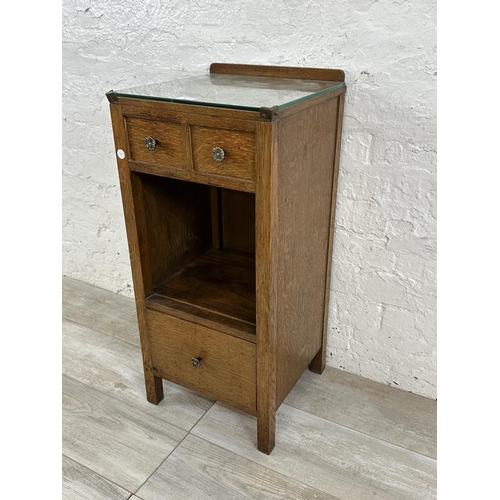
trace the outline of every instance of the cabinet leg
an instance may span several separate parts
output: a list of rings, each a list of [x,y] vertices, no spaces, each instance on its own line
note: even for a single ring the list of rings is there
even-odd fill
[[[323,344],[311,362],[309,366],[310,371],[311,371],[318,374],[322,374],[325,368],[325,358],[326,354],[325,349],[327,347]]]
[[[275,446],[275,420],[276,422],[275,412],[270,412],[272,413],[263,415],[259,414],[257,420],[257,432],[258,450],[268,455],[271,453]]]
[[[164,397],[163,386],[163,382],[162,378],[154,375],[151,370],[146,369],[146,366],[144,372],[145,376],[145,380],[147,399],[150,403],[157,405],[162,401]]]

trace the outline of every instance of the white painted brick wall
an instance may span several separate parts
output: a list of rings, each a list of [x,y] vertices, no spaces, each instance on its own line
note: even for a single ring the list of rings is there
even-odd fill
[[[348,85],[332,273],[327,364],[431,398],[436,397],[436,55],[435,0],[288,0],[275,1],[253,0],[228,1],[154,0],[63,0],[63,270],[66,275],[127,295],[132,295],[130,268],[113,145],[106,91],[160,81],[173,73],[180,76],[206,71],[212,61],[225,62],[342,68]]]

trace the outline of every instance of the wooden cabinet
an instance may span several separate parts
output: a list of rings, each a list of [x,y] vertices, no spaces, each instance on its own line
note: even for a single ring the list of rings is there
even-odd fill
[[[163,399],[163,378],[257,416],[257,449],[269,455],[275,444],[275,412],[306,368],[321,374],[324,369],[331,257],[345,86],[342,70],[218,64],[212,64],[210,74],[107,94],[110,105],[140,331],[147,399],[155,405]]]

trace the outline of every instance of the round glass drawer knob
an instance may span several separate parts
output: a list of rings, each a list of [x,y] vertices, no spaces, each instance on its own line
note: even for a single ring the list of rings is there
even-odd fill
[[[218,162],[222,162],[225,158],[225,150],[219,147],[215,147],[214,149],[213,147],[212,153],[213,159]]]
[[[202,359],[201,357],[194,357],[191,359],[191,363],[194,368],[198,368],[201,365]]]
[[[144,142],[147,149],[151,151],[155,150],[155,149],[157,145],[157,140],[152,137],[147,137]]]

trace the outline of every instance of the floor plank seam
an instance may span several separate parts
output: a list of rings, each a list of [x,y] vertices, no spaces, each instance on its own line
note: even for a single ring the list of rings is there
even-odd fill
[[[188,436],[189,436],[190,432],[187,432],[185,436],[182,439],[171,451],[161,462],[155,469],[146,479],[137,489],[133,494],[137,496],[137,493],[158,470],[165,462],[175,451]]]
[[[403,450],[430,460],[436,462],[437,459],[416,451],[406,448],[403,446],[392,443],[384,439],[371,435],[336,422],[306,411],[286,403],[281,404],[289,407],[325,421],[339,426],[343,428],[359,434],[379,441],[387,444],[393,447],[398,448]]]
[[[191,435],[221,449],[225,451],[243,458],[243,459],[267,470],[274,474],[278,475],[287,481],[292,480],[297,484],[305,488],[306,489],[310,489],[322,495],[327,495],[333,500],[344,500],[337,497],[334,497],[323,491],[301,482],[294,478],[286,475],[282,473],[253,460],[250,458],[237,452],[224,447],[219,444],[212,441],[206,438],[190,432]]]
[[[127,488],[108,478],[101,473],[96,471],[88,465],[82,464],[81,462],[65,453],[62,453],[62,456],[68,459],[89,470],[95,474],[102,478],[106,481],[117,486],[126,492],[130,495],[127,500],[132,497],[134,493],[127,489]]]
[[[188,433],[192,433],[191,432],[194,428],[207,413],[217,402],[217,400],[214,400],[212,404],[210,406],[197,420],[191,427],[188,432]]]
[[[191,433],[191,431],[205,415],[213,406],[217,401],[214,401],[208,409],[204,412],[187,433],[184,437],[175,447],[152,473],[139,487],[133,494],[134,495],[140,498],[142,498],[137,495],[137,493],[146,483],[156,472],[174,452],[181,444]]]

